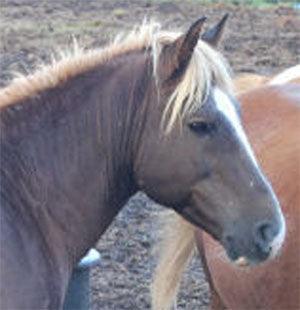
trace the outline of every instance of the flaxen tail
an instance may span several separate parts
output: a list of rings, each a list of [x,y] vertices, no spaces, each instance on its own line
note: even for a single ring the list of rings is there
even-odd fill
[[[177,215],[176,213],[172,212],[169,217],[162,230],[161,241],[158,245],[157,253],[159,254],[159,258],[152,285],[152,310],[169,310],[175,303],[176,297],[182,275],[195,250],[195,240],[194,235],[195,227]]]

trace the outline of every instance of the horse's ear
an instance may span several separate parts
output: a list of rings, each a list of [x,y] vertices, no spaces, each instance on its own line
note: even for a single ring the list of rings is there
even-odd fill
[[[163,52],[164,64],[167,65],[166,72],[165,80],[175,79],[185,72],[185,70],[188,65],[194,51],[195,46],[197,45],[202,27],[207,17],[202,17],[192,24],[188,31],[177,39],[172,43],[166,46]]]
[[[228,13],[223,16],[223,18],[212,28],[211,28],[204,32],[204,33],[201,38],[202,40],[206,42],[212,46],[216,47],[221,38],[224,30],[224,27],[229,16],[229,14]]]

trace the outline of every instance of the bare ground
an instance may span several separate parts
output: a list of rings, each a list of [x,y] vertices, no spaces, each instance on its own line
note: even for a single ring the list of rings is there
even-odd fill
[[[124,31],[141,22],[145,16],[154,17],[169,29],[186,28],[192,21],[200,16],[205,15],[209,17],[209,23],[215,22],[226,12],[230,13],[230,18],[222,49],[236,72],[253,72],[267,74],[274,73],[300,62],[300,14],[291,8],[277,7],[270,9],[257,9],[233,5],[216,4],[212,5],[202,5],[197,1],[166,2],[145,0],[120,1],[74,0],[63,1],[53,0],[0,0],[0,85],[6,85],[11,78],[11,71],[29,72],[40,61],[47,61],[52,51],[58,48],[68,48],[74,36],[87,47],[102,45],[120,31]],[[152,202],[140,193],[130,200],[97,245],[102,255],[101,265],[92,271],[92,295],[93,309],[150,309],[149,284],[155,263],[152,248],[155,243],[158,227],[155,221],[163,209]],[[209,291],[201,269],[199,260],[195,259],[189,268],[182,285],[178,306],[179,309],[206,309],[209,301]]]

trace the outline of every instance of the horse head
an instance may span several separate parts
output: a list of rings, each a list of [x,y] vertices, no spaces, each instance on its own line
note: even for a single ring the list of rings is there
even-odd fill
[[[142,137],[135,161],[135,176],[140,189],[144,190],[148,195],[159,203],[172,208],[193,224],[205,230],[222,244],[231,260],[241,264],[249,263],[254,264],[264,261],[276,253],[284,240],[285,232],[285,222],[276,195],[260,167],[249,143],[240,120],[239,104],[231,89],[231,80],[226,63],[215,47],[221,36],[227,16],[225,16],[218,25],[201,35],[200,34],[205,18],[198,19],[185,34],[178,35],[172,34],[168,35],[164,34],[160,41],[160,46],[152,50],[153,58],[154,82],[147,103],[148,107]]]

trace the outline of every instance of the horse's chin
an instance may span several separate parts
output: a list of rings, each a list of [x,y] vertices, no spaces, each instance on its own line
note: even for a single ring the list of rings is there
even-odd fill
[[[234,265],[237,265],[235,266],[243,268],[248,267],[252,265],[250,261],[244,256],[240,256],[239,258],[233,261]]]
[[[227,256],[229,260],[235,267],[242,268],[248,268],[257,266],[265,263],[273,259],[274,258],[271,254],[271,252],[269,253],[263,257],[252,257],[250,258],[246,256],[242,255],[239,256],[234,258],[227,254]]]
[[[239,257],[233,260],[228,257],[229,260],[231,264],[235,267],[243,269],[254,267],[263,263],[269,259],[263,260],[254,260],[250,259],[245,256],[239,256]]]
[[[245,268],[254,267],[263,263],[270,260],[271,256],[271,252],[267,253],[257,253],[257,255],[251,255],[250,257],[245,253],[238,253],[236,249],[230,248],[227,247],[223,245],[224,250],[225,250],[228,262],[229,263],[236,267],[241,268]]]

